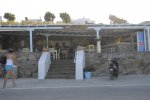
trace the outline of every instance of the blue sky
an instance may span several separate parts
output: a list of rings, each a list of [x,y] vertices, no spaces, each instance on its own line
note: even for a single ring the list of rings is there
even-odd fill
[[[125,19],[130,23],[136,24],[141,22],[144,21],[150,21],[150,5],[150,0],[0,0],[0,16],[3,16],[5,12],[10,12],[16,15],[16,21],[18,21],[22,20],[26,17],[28,17],[30,19],[37,19],[41,17],[43,20],[44,14],[47,12],[45,11],[49,11],[55,14],[56,18],[55,21],[59,21],[61,20],[59,17],[59,13],[63,12],[67,12],[71,17],[72,19],[76,19],[86,17],[84,18],[89,18],[96,21],[96,23],[100,23],[109,24],[109,20],[108,18],[109,14],[112,14],[117,16],[117,17]]]

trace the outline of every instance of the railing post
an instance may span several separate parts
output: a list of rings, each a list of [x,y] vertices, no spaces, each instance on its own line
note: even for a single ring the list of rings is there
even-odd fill
[[[83,80],[84,78],[83,74],[83,70],[85,66],[85,57],[84,50],[77,50],[76,56],[76,60],[75,63],[76,61],[75,68],[76,66],[75,71],[75,79],[78,80]]]
[[[51,61],[50,60],[50,53],[48,52],[43,52],[39,60],[38,65],[38,79],[45,79],[45,75],[46,76],[50,66]]]

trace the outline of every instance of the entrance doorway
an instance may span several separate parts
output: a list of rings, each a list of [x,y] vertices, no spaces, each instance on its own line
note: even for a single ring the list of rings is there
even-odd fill
[[[68,40],[50,40],[49,43],[49,47],[51,55],[53,60],[62,59],[73,59],[73,56],[74,52],[71,45],[70,46],[70,41]]]
[[[86,48],[88,45],[92,45],[96,44],[96,40],[95,42],[94,37],[88,37],[74,36],[76,37],[72,36],[50,36],[48,40],[48,47],[51,53],[52,58],[53,60],[62,59],[74,59],[75,53],[76,50],[78,46],[81,46]]]

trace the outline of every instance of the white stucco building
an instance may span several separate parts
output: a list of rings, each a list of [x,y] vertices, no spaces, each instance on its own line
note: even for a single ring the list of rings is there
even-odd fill
[[[95,21],[88,18],[82,17],[84,18],[80,18],[72,21],[72,24],[94,24],[95,22]]]

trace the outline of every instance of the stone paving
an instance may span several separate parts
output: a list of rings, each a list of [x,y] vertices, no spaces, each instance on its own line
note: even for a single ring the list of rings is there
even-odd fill
[[[119,76],[117,79],[113,80],[109,80],[109,77],[95,77],[91,79],[78,80],[72,79],[49,79],[41,80],[30,78],[26,78],[16,79],[17,86],[14,88],[12,86],[12,84],[11,79],[8,80],[7,85],[7,89],[9,89],[13,88],[13,89],[22,88],[42,88],[46,87],[45,88],[50,87],[54,88],[57,87],[55,88],[62,87],[77,87],[84,86],[82,87],[91,86],[101,86],[122,85],[131,85],[146,84],[150,84],[150,75],[128,75],[126,76]],[[0,87],[2,87],[3,81],[4,80],[0,79]]]
[[[86,80],[80,80],[66,79],[68,80],[62,79],[49,79],[45,80],[29,79],[16,79],[17,87],[13,88],[12,85],[11,80],[9,80],[7,85],[7,89],[0,89],[0,100],[150,100],[150,75],[131,75],[129,76],[119,76],[119,78],[115,80],[109,80],[109,77],[98,77]],[[3,83],[3,80],[1,78],[0,83]],[[0,84],[1,88],[3,84]]]

